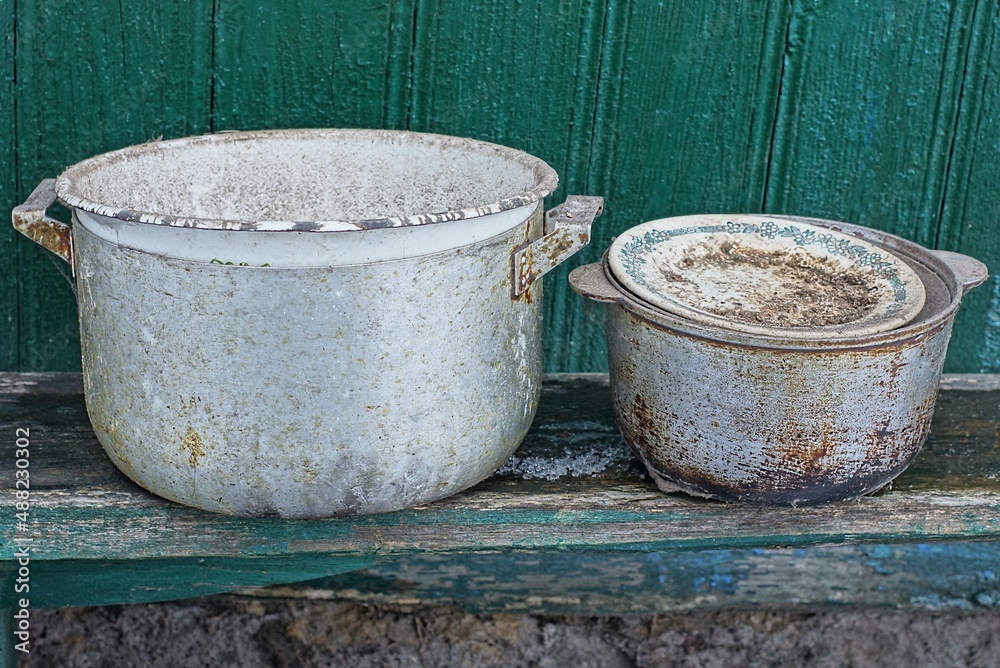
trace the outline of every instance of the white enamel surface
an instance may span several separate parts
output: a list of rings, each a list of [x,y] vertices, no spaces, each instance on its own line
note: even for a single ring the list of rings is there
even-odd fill
[[[921,280],[906,264],[886,250],[858,238],[796,220],[780,220],[758,215],[699,215],[655,220],[630,229],[616,239],[608,254],[611,271],[628,290],[643,301],[690,320],[752,333],[805,339],[868,334],[900,328],[919,314],[926,298]],[[836,310],[837,299],[810,281],[810,276],[819,274],[837,283],[850,273],[852,280],[865,282],[852,289],[873,302],[862,310],[843,312]],[[823,324],[786,325],[780,320],[805,319],[804,313],[816,313],[826,307]]]
[[[251,266],[292,267],[338,266],[403,259],[450,250],[489,239],[524,223],[540,204],[536,203],[501,213],[429,225],[342,232],[307,232],[247,230],[237,231],[184,228],[124,221],[80,210],[75,211],[77,223],[99,238],[120,246],[173,258],[200,262],[245,263]]]
[[[530,286],[530,298],[511,299],[510,250],[527,232],[516,228],[491,240],[452,251],[396,261],[347,266],[269,268],[226,266],[178,260],[136,251],[98,239],[81,226],[74,229],[84,382],[89,415],[96,435],[117,467],[150,491],[185,504],[223,513],[309,518],[396,510],[449,496],[487,477],[517,448],[533,419],[541,382],[541,281]],[[539,229],[540,213],[525,226]]]

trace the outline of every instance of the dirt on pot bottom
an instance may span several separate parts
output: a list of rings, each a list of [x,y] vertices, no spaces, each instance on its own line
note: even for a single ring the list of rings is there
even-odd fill
[[[514,614],[473,615],[452,607],[396,608],[324,601],[207,599],[196,602],[34,611],[32,650],[21,666],[83,668],[135,666],[178,667],[365,667],[427,666],[616,668],[638,666],[720,667],[742,666],[881,667],[911,666],[988,667],[1000,666],[1000,610],[971,613],[845,609],[814,611],[722,610],[635,617],[550,617]]]

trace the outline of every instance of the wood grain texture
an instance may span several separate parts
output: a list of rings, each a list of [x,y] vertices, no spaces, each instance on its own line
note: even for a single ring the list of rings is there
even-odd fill
[[[987,263],[993,275],[988,284],[968,294],[956,319],[955,332],[947,362],[947,369],[973,370],[992,373],[1000,371],[1000,230],[996,222],[1000,216],[1000,123],[1000,5],[994,2],[981,1],[976,3],[971,25],[969,44],[962,67],[964,74],[956,128],[952,138],[948,176],[936,246],[969,254]]]
[[[17,425],[31,428],[32,545],[36,561],[105,559],[228,558],[293,555],[396,556],[425,552],[466,553],[501,550],[657,551],[817,545],[864,542],[919,542],[948,540],[993,539],[1000,536],[1000,438],[995,418],[1000,408],[1000,391],[944,391],[929,441],[919,459],[886,491],[854,502],[807,508],[761,508],[730,505],[658,492],[623,443],[614,424],[606,377],[549,378],[533,429],[516,455],[494,477],[459,495],[428,506],[383,515],[315,521],[233,518],[194,510],[153,497],[126,479],[103,454],[89,427],[80,395],[64,393],[65,381],[48,391],[0,394],[0,428],[10,434]],[[2,554],[12,553],[13,526],[0,527]],[[13,495],[10,489],[0,496],[0,512],[13,513]],[[0,452],[0,470],[14,470],[10,448]],[[13,487],[13,478],[7,478],[3,488]]]
[[[183,599],[229,592],[247,586],[265,587],[273,583],[295,582],[307,578],[319,578],[369,567],[378,562],[375,557],[314,554],[289,556],[203,559],[98,560],[68,561],[32,561],[28,596],[32,608],[85,606],[142,603]],[[14,572],[7,562],[0,566],[0,606],[15,606],[14,591]]]
[[[475,11],[457,11],[441,0],[422,0],[416,9],[409,128],[419,131],[444,132],[498,142],[529,152],[547,161],[564,177],[557,198],[586,186],[582,182],[567,181],[568,164],[584,167],[588,163],[592,135],[594,92],[597,84],[605,3],[592,0],[562,0],[547,12],[532,3],[485,2]]]
[[[962,57],[968,46],[972,3],[928,3],[906,0],[883,3],[828,3],[821,0],[795,0],[789,20],[776,131],[768,181],[767,212],[809,215],[857,223],[896,233],[928,246],[934,244],[961,84]]]
[[[1000,608],[1000,545],[994,542],[965,542],[953,544],[880,544],[777,548],[634,553],[583,553],[573,552],[476,554],[459,559],[449,555],[421,554],[348,573],[301,584],[241,590],[242,596],[349,600],[386,605],[456,605],[474,613],[625,615],[674,612],[693,608],[762,607],[879,606],[905,608],[968,610]]]
[[[595,225],[593,241],[587,249],[554,273],[547,285],[547,368],[553,370],[596,371],[606,369],[602,309],[572,293],[564,278],[575,265],[598,259],[615,235],[645,220],[697,212],[758,211],[763,205],[763,191],[780,70],[781,47],[784,34],[785,3],[658,3],[610,1],[601,44],[600,77],[596,92],[593,126],[586,163],[569,165],[571,179],[581,180],[587,192],[604,195],[607,205],[605,214]]]
[[[208,131],[211,90],[211,0],[156,2],[137,0],[109,3],[43,2],[30,0],[17,3],[17,128],[18,196],[25,197],[41,179],[58,175],[64,167],[95,154],[160,137],[181,136]],[[56,264],[49,254],[34,244],[20,242],[19,272],[20,304],[18,368],[34,370],[79,369],[80,359],[75,300],[67,281],[68,267]]]
[[[574,295],[564,280],[570,268],[598,258],[613,236],[645,219],[696,212],[761,211],[820,216],[878,227],[926,244],[976,255],[1000,275],[1000,238],[994,224],[1000,158],[998,4],[987,0],[890,0],[883,3],[768,0],[756,3],[664,3],[605,0],[486,1],[471,9],[433,0],[380,0],[374,3],[308,1],[288,8],[256,0],[124,0],[120,3],[21,0],[0,5],[5,33],[0,92],[13,90],[14,105],[0,106],[0,136],[15,137],[0,171],[0,201],[13,205],[39,182],[78,160],[132,143],[222,129],[309,126],[391,127],[478,137],[525,150],[550,162],[563,183],[550,205],[570,194],[602,194],[608,201],[590,247],[547,277],[545,346],[547,370],[582,371],[606,369],[601,308]],[[0,337],[0,369],[50,370],[79,368],[75,308],[68,284],[46,252],[5,230],[0,233],[0,263],[11,271],[0,277],[0,321],[10,326]],[[1000,279],[970,293],[959,315],[946,369],[961,372],[1000,371]]]
[[[15,22],[15,3],[11,0],[0,0],[0,369],[17,369],[18,357],[19,306],[18,299],[19,271],[18,254],[19,236],[9,223],[8,213],[17,203],[17,175],[15,79],[15,65],[16,44],[14,32]]]
[[[852,222],[892,232],[931,248],[941,248],[968,253],[986,262],[995,275],[1000,269],[1000,239],[993,225],[982,224],[977,217],[994,218],[998,140],[996,124],[990,125],[998,94],[989,77],[997,74],[997,7],[995,2],[955,2],[927,3],[915,1],[827,3],[822,0],[796,0],[792,5],[785,50],[781,90],[765,207],[768,212],[801,214]],[[989,323],[991,290],[987,287],[971,292],[958,316],[946,369],[953,371],[987,371],[996,367],[1000,352],[995,345],[997,322]]]
[[[214,21],[215,29],[213,125],[215,130],[296,127],[384,127],[398,125],[403,118],[396,106],[406,103],[403,94],[408,73],[413,10],[408,1],[367,3],[313,1],[277,7],[273,3],[237,0],[218,0]]]

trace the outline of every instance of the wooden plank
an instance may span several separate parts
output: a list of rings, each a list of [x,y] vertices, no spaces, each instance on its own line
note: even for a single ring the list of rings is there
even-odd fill
[[[56,176],[64,167],[95,154],[160,137],[180,136],[208,131],[211,90],[211,0],[156,2],[137,0],[108,3],[30,0],[17,3],[17,128],[18,196],[26,196],[42,178]],[[75,300],[64,264],[57,265],[49,253],[30,243],[21,245],[18,280],[20,288],[19,367],[36,371],[78,369],[80,359]]]
[[[415,17],[410,129],[447,133],[493,141],[526,151],[548,161],[560,174],[563,182],[556,199],[570,193],[587,194],[577,190],[585,185],[578,172],[586,169],[590,149],[605,3],[594,0],[562,0],[558,9],[539,2],[513,3],[494,0],[480,4],[476,11],[456,12],[439,0],[420,0]]]
[[[787,3],[651,3],[621,1],[609,2],[604,29],[592,134],[587,140],[586,163],[570,165],[569,180],[607,198],[606,214],[597,223],[591,246],[553,275],[546,298],[547,336],[546,341],[547,369],[591,371],[606,369],[602,308],[577,296],[569,289],[564,277],[573,266],[598,259],[615,235],[645,220],[689,213],[759,211],[763,205],[763,191],[773,123]]]
[[[996,190],[996,127],[980,127],[978,120],[996,116],[977,103],[996,104],[997,93],[985,85],[987,72],[996,72],[996,57],[992,45],[996,28],[996,4],[984,2],[927,3],[915,0],[870,3],[859,0],[832,4],[819,0],[796,0],[792,4],[766,201],[767,212],[808,215],[846,221],[889,231],[930,247],[948,247],[982,257],[998,267],[997,232],[980,220],[994,217],[993,194]],[[984,337],[989,288],[973,291],[959,317],[946,368],[951,371],[976,372],[995,364],[997,349],[985,363],[980,356]],[[968,185],[974,199],[964,196]]]
[[[861,224],[896,233],[928,246],[935,241],[947,167],[948,150],[961,86],[961,58],[968,36],[972,3],[926,3],[915,0],[900,0],[874,4],[858,0],[834,6],[818,0],[795,0],[790,17],[773,154],[770,168],[766,204],[769,212],[806,214]]]
[[[580,614],[597,615],[654,614],[694,608],[752,607],[887,606],[906,608],[969,610],[1000,607],[1000,542],[960,542],[948,543],[886,544],[652,552],[533,551],[415,554],[396,559],[319,554],[270,557],[127,560],[43,561],[32,564],[31,608],[142,603],[232,592],[242,596],[348,600],[387,605],[456,605],[474,613]],[[12,587],[4,587],[0,602],[10,605]]]
[[[400,556],[423,552],[474,552],[500,550],[648,551],[818,545],[839,543],[983,540],[1000,536],[1000,426],[1000,391],[948,391],[941,394],[931,437],[919,459],[887,491],[855,501],[808,508],[760,508],[730,505],[658,492],[623,443],[614,424],[606,376],[549,377],[535,423],[522,448],[495,476],[462,494],[428,506],[384,515],[315,521],[233,518],[182,507],[152,496],[124,478],[101,451],[90,428],[81,396],[55,393],[0,394],[0,432],[27,426],[31,431],[31,533],[36,561],[107,559],[197,558],[320,554]],[[13,513],[13,477],[0,482],[0,513]],[[11,554],[14,527],[0,526],[0,554]],[[0,470],[14,470],[13,449],[0,450]]]
[[[561,494],[503,494],[486,484],[454,501],[385,516],[324,521],[238,521],[143,504],[135,497],[99,496],[35,493],[29,534],[38,536],[36,559],[49,561],[76,559],[148,559],[169,556],[200,558],[322,553],[399,556],[417,552],[471,552],[517,548],[537,550],[664,550],[773,545],[798,546],[846,542],[955,540],[1000,537],[1000,508],[995,493],[961,496],[908,494],[887,500],[867,499],[855,504],[821,509],[781,509],[773,511],[699,507],[689,499],[658,498],[656,490],[593,489],[579,484]],[[10,528],[2,536],[4,546],[10,546]]]
[[[382,605],[457,605],[473,613],[625,615],[669,613],[694,608],[752,607],[813,608],[824,606],[878,606],[943,610],[966,610],[1000,608],[1000,543],[961,542],[950,544],[876,544],[857,546],[825,546],[793,549],[771,548],[635,553],[589,553],[567,552],[452,555],[422,554],[315,581],[238,591],[242,596],[349,600]]]
[[[37,395],[64,395],[83,394],[82,375],[77,373],[61,372],[38,372],[4,373],[0,372],[0,396],[32,394]]]
[[[996,83],[1000,78],[1000,5],[994,2],[977,2],[970,29],[969,46],[960,67],[964,73],[956,127],[952,144],[948,149],[949,167],[946,193],[943,200],[937,246],[971,255],[986,263],[993,274],[990,282],[968,294],[956,319],[955,332],[948,361],[948,369],[1000,372],[1000,232],[994,222],[997,215],[996,194],[1000,189],[1000,91]]]
[[[398,127],[405,122],[406,84],[409,69],[413,8],[408,0],[361,3],[310,1],[277,7],[271,3],[248,0],[219,0],[215,21],[216,46],[214,63],[215,91],[213,112],[214,130],[292,127]]]
[[[18,290],[18,254],[19,236],[10,225],[6,214],[17,204],[16,173],[17,169],[16,126],[14,96],[16,76],[15,63],[16,46],[15,33],[15,6],[13,0],[0,0],[0,101],[0,160],[0,211],[3,215],[0,219],[0,370],[16,370],[18,366],[18,343],[17,338],[19,313]]]
[[[211,559],[188,559],[31,561],[28,597],[31,609],[40,608],[144,603],[183,599],[222,593],[249,586],[263,587],[273,583],[285,583],[325,577],[372,566],[378,559],[371,556],[314,554]],[[0,578],[0,583],[11,583],[0,591],[0,608],[16,605],[12,578]]]
[[[1000,375],[996,374],[946,374],[942,377],[941,390],[991,391],[1000,389]]]

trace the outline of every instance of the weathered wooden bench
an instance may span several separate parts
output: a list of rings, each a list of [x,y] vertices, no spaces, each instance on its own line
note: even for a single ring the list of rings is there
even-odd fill
[[[659,492],[621,440],[612,416],[606,375],[548,375],[535,424],[520,450],[498,473],[476,487],[444,501],[392,514],[313,521],[237,518],[205,513],[157,498],[131,482],[109,462],[89,427],[78,374],[0,374],[0,505],[3,555],[0,602],[5,612],[4,659],[14,661],[11,625],[21,597],[33,608],[161,601],[228,592],[258,596],[308,596],[399,603],[450,603],[475,611],[608,614],[653,613],[697,606],[760,606],[870,605],[968,609],[1000,606],[1000,376],[945,376],[929,442],[915,462],[891,487],[857,501],[805,508],[743,507]],[[17,516],[15,488],[17,470],[27,470],[31,487],[27,516]],[[30,455],[18,469],[16,443],[19,428],[28,431]],[[28,545],[27,579],[14,555]],[[29,593],[14,593],[20,577],[31,587]]]

